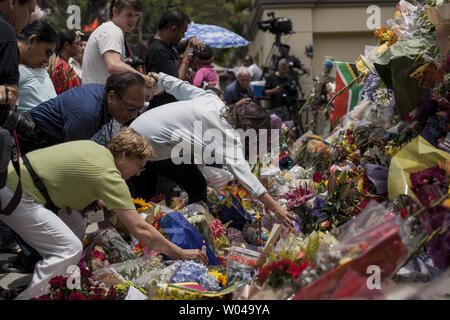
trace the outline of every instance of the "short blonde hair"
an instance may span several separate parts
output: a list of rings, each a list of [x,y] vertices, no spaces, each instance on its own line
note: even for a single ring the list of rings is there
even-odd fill
[[[110,150],[114,157],[121,156],[123,152],[127,158],[147,159],[154,154],[152,148],[146,139],[140,134],[133,129],[127,127],[123,127],[108,143],[106,147]]]

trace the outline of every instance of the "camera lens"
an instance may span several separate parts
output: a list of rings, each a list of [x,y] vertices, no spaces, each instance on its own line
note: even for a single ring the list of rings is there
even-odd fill
[[[26,116],[17,113],[10,110],[2,110],[0,117],[0,124],[4,129],[9,130],[16,129],[18,133],[25,137],[29,135],[33,130],[35,125],[33,121],[30,121]]]

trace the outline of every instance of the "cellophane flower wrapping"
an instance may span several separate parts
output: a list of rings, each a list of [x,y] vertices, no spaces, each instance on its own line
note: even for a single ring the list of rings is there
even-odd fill
[[[155,270],[161,270],[164,266],[161,261],[161,256],[152,257],[148,256],[144,256],[139,258],[130,260],[123,262],[110,265],[96,271],[94,273],[95,278],[107,285],[112,283],[112,279],[116,279],[117,284],[123,284],[127,282],[131,282],[136,285],[144,288],[148,283],[150,277],[150,273]]]
[[[107,265],[122,262],[137,258],[131,245],[126,242],[114,228],[108,228],[98,232],[92,236],[94,238],[84,251],[83,256],[89,268],[94,271]]]
[[[203,299],[202,291],[209,292],[220,290],[220,284],[223,283],[223,279],[220,279],[216,276],[217,270],[209,274],[209,268],[202,264],[194,261],[171,261],[170,264],[161,269],[151,271],[148,286],[150,299],[155,300],[182,300]],[[188,292],[168,286],[170,284],[188,284],[200,290],[194,292]]]
[[[187,206],[180,211],[187,220],[197,229],[211,249],[215,252],[215,243],[211,228],[210,229],[210,224],[214,219],[208,211],[206,207],[198,203],[194,203]]]
[[[396,271],[416,248],[418,240],[423,238],[423,232],[416,234],[410,230],[413,219],[405,219],[382,206],[373,201],[362,213],[351,221],[337,229],[337,239],[339,243],[333,246],[329,250],[317,255],[308,268],[303,273],[298,283],[300,287],[294,299],[332,299],[334,294],[349,269],[367,279],[367,271],[369,266],[375,265],[380,268],[382,281],[393,275]],[[354,286],[347,294],[363,289]],[[341,287],[340,292],[346,292],[346,289]],[[353,283],[349,281],[349,285]]]

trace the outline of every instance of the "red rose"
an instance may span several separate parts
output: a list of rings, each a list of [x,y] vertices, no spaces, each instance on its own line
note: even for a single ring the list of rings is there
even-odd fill
[[[78,292],[77,292],[70,294],[68,298],[68,300],[87,300],[87,298],[85,296]]]
[[[116,300],[116,298],[117,294],[115,289],[114,288],[110,288],[107,294],[107,300]]]
[[[349,135],[348,138],[348,140],[350,144],[354,144],[355,142],[355,140],[353,136],[351,135]]]
[[[316,183],[320,183],[323,179],[324,181],[324,179],[323,175],[319,172],[315,172],[313,176],[313,181]]]
[[[407,212],[406,208],[403,208],[400,210],[400,214],[403,219],[406,219],[407,217]]]
[[[88,300],[102,300],[102,297],[99,295],[93,294],[88,296]]]
[[[49,281],[49,283],[52,289],[62,289],[66,288],[67,284],[68,277],[56,276]]]
[[[55,296],[53,300],[64,300],[64,295],[63,291],[59,291],[56,296]]]
[[[103,260],[104,258],[104,257],[103,253],[97,250],[93,250],[91,253],[91,257],[92,259],[96,259]]]
[[[293,278],[298,278],[301,274],[303,270],[300,269],[298,265],[294,264],[291,264],[288,269],[287,272],[287,273],[291,274]]]

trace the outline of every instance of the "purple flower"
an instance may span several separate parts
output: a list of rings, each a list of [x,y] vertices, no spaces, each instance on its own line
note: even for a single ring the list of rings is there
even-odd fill
[[[425,125],[421,133],[422,137],[425,139],[434,146],[437,147],[439,138],[444,136],[445,132],[443,130],[446,126],[446,122],[443,118],[436,116],[434,116],[427,119]]]

